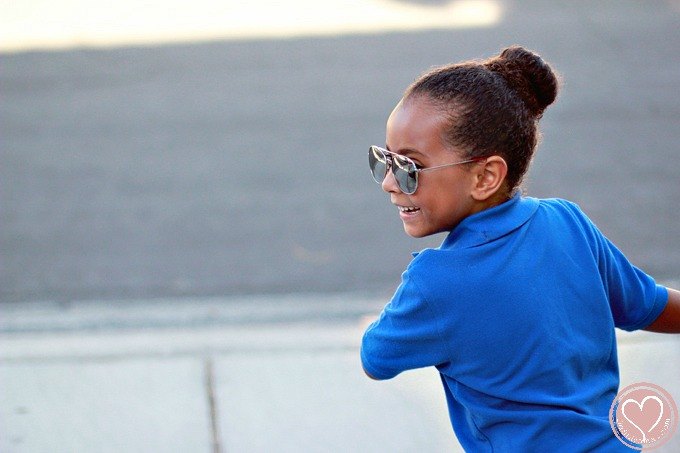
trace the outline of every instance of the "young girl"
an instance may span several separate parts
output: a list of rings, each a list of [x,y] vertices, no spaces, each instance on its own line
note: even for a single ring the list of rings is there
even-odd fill
[[[388,119],[385,149],[373,145],[368,152],[372,174],[397,208],[407,234],[416,238],[449,231],[440,247],[415,254],[394,296],[363,336],[361,357],[365,372],[373,379],[389,379],[408,369],[435,366],[441,375],[453,428],[462,446],[470,452],[630,451],[613,434],[607,415],[619,385],[617,354],[614,329],[680,332],[680,292],[657,285],[653,279],[631,264],[576,205],[564,200],[524,198],[518,189],[538,141],[537,123],[546,107],[555,100],[559,83],[550,66],[537,55],[521,47],[510,47],[494,58],[445,66],[428,72],[410,86]]]

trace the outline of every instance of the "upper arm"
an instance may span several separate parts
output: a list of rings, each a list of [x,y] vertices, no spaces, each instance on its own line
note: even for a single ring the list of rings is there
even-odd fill
[[[663,311],[652,324],[645,328],[645,330],[662,333],[680,333],[680,291],[674,289],[668,288],[668,301]]]
[[[608,299],[611,311],[616,327],[630,331],[644,328],[649,325],[658,317],[666,303],[667,295],[666,288],[656,284],[653,278],[632,264],[627,257],[581,212],[586,234],[589,239],[600,274],[601,280]]]
[[[427,301],[411,278],[405,272],[404,279],[393,298],[380,315],[379,319],[368,327],[362,340],[361,357],[364,370],[368,376],[374,379],[388,379],[406,370],[436,365],[446,361],[445,352],[440,325],[440,315]]]

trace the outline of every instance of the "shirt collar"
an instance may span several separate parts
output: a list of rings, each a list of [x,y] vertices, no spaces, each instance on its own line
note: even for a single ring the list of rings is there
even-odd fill
[[[521,226],[531,218],[539,206],[539,201],[534,198],[524,198],[518,192],[509,200],[501,204],[469,216],[460,223],[450,232],[441,245],[441,249],[454,248],[465,248],[479,246],[497,239],[508,234]]]

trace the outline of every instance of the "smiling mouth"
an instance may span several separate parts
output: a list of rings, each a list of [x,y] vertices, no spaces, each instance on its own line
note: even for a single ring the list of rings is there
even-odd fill
[[[420,211],[420,208],[418,208],[414,206],[398,206],[400,213],[411,214]]]

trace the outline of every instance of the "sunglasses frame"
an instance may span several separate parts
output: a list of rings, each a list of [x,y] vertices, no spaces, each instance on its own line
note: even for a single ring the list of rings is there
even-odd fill
[[[461,161],[440,165],[430,167],[418,168],[414,161],[408,157],[390,151],[384,148],[375,145],[369,146],[369,165],[372,177],[377,184],[382,184],[390,168],[395,178],[395,181],[401,192],[408,195],[415,193],[418,187],[418,173],[469,163],[478,162],[485,159],[487,157],[476,157]],[[385,171],[381,180],[377,179],[371,166],[372,154],[375,154],[376,151],[385,157]],[[414,182],[414,189],[410,191],[403,187],[396,172],[395,165],[395,161],[398,168],[407,173],[407,178],[412,178]],[[406,167],[399,163],[399,159],[406,161]],[[399,157],[396,160],[394,156]]]

